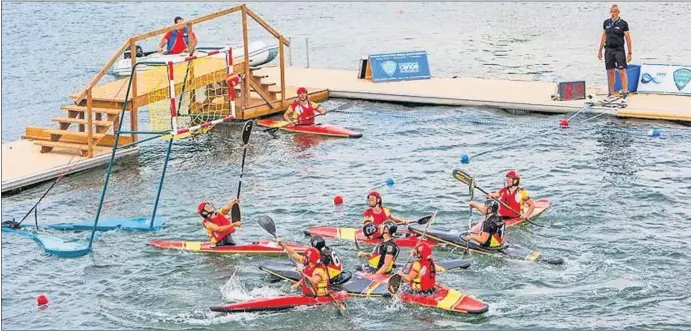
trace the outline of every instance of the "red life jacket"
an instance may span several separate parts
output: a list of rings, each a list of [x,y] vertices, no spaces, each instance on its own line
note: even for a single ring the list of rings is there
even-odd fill
[[[224,215],[219,213],[216,213],[209,218],[211,219],[203,219],[202,223],[206,229],[206,223],[210,222],[218,226],[223,226],[230,225],[231,221]],[[220,241],[227,236],[235,232],[236,228],[231,229],[223,232],[213,232],[207,228],[207,232],[210,238],[211,243],[215,244]]]
[[[425,291],[430,290],[435,287],[436,281],[436,268],[433,263],[431,259],[422,259],[413,263],[420,264],[420,270],[417,277],[412,281],[411,288],[416,291]]]
[[[388,215],[390,215],[389,210],[386,208],[382,207],[382,210],[378,213],[373,210],[373,208],[370,208],[363,213],[363,216],[372,219],[373,223],[373,224],[378,226],[382,224],[386,221],[390,219]]]
[[[315,111],[312,106],[312,102],[307,99],[307,106],[302,105],[298,100],[294,101],[291,106],[297,115],[297,120],[300,125],[310,125],[314,124]]]
[[[505,217],[512,217],[510,218],[520,217],[520,214],[516,213],[521,211],[523,205],[522,201],[521,188],[519,188],[510,194],[507,188],[503,188],[498,191],[501,196],[501,201],[507,205],[511,207],[511,209],[507,208],[501,203],[499,207],[498,214]]]
[[[324,272],[322,279],[314,288],[317,292],[317,296],[323,296],[328,295],[329,277],[325,267],[321,264],[317,264],[315,267],[305,266],[303,271],[307,276],[312,277],[315,270],[320,269]],[[306,283],[310,281],[305,278],[301,285],[302,294],[311,296],[314,295]]]

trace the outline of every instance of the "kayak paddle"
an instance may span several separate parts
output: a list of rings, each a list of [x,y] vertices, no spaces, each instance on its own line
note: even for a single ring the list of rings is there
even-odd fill
[[[328,113],[340,110],[346,108],[347,108],[355,101],[349,101],[331,110],[325,111],[325,113],[323,114],[316,114],[316,115],[305,118],[305,120],[311,119],[320,116],[325,115]],[[269,133],[270,135],[275,136],[274,134],[280,129],[288,126],[293,125],[293,124],[289,122],[289,123],[279,126],[273,127],[263,130],[265,132]]]
[[[244,172],[244,167],[247,147],[253,126],[254,121],[250,120],[251,121],[247,121],[243,127],[242,137],[243,143],[243,154],[241,166],[241,172],[238,187],[237,195],[237,199],[239,200],[242,181],[242,177]],[[233,223],[239,222],[241,219],[241,211],[240,213],[239,202],[233,205],[231,212],[231,219]]]
[[[471,190],[476,189],[485,194],[489,196],[489,193],[480,187],[476,186],[475,183],[474,176],[469,175],[461,170],[457,169],[452,172],[455,179],[469,186]],[[502,205],[515,213],[520,215],[520,213],[515,210],[502,201],[494,198],[489,198],[498,202]],[[544,227],[544,226],[537,224],[533,222],[526,216],[525,221],[538,227]]]
[[[402,282],[402,278],[399,274],[395,274],[389,278],[387,289],[392,295],[397,293],[400,286],[401,280]],[[425,238],[427,231],[429,227],[433,222],[436,216],[437,212],[436,210],[430,217],[430,219],[422,235],[418,238],[417,243],[419,243]],[[412,259],[413,255],[412,252],[407,261],[400,270],[405,270],[406,267]]]
[[[271,217],[263,215],[258,218],[257,223],[258,221],[259,225],[276,239],[278,239],[276,235],[276,230],[275,223]],[[342,316],[346,316],[346,311],[347,307],[345,302],[336,300],[331,292],[328,292],[328,295],[332,300],[336,306],[339,312]],[[304,280],[306,276],[303,273],[303,277],[301,280],[308,288],[315,298],[317,295],[317,290],[313,286],[312,282],[308,280]],[[288,252],[285,244],[281,242],[280,244],[288,254],[290,260],[296,268],[299,267],[297,263]]]
[[[428,223],[432,219],[433,215],[428,215],[416,220],[416,223],[420,225],[424,225]],[[355,236],[354,239],[355,244],[356,248],[356,254],[360,252],[361,251],[359,245],[357,241],[357,236]]]
[[[474,197],[475,181],[475,177],[471,175],[471,178],[469,186],[470,196],[470,200],[472,201]],[[468,231],[468,235],[470,235],[470,232],[472,228],[472,207],[469,207]],[[465,250],[464,255],[466,254],[470,254],[469,246],[469,242],[470,241],[466,240],[466,252]]]

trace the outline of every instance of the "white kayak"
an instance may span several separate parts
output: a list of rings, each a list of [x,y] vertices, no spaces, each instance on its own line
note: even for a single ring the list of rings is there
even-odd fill
[[[251,66],[259,66],[270,62],[276,58],[278,53],[278,45],[270,47],[264,42],[260,41],[256,41],[249,44],[249,57]],[[145,53],[141,52],[141,47],[137,46],[137,63],[143,63],[137,66],[137,72],[148,70],[152,67],[144,64],[150,62],[160,63],[170,61],[178,61],[188,56],[188,53],[183,53],[172,55],[166,55],[156,52]],[[131,61],[128,50],[126,57],[116,62],[110,70],[110,74],[115,76],[122,77],[129,76],[132,70]],[[229,46],[205,47],[197,47],[197,54],[206,53],[210,51],[222,49],[227,49]],[[235,59],[244,57],[244,48],[241,46],[236,48],[232,48],[232,54]],[[211,57],[225,57],[225,53],[219,53]]]

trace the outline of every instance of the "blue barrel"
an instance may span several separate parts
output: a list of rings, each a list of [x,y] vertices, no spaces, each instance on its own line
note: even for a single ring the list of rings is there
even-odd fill
[[[627,64],[627,78],[628,88],[629,92],[637,92],[637,88],[640,76],[641,66],[633,64]],[[615,91],[619,91],[622,90],[621,82],[620,77],[618,70],[615,70]]]

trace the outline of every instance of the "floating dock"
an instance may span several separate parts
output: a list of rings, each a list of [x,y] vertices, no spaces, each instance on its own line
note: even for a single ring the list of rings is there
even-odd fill
[[[116,153],[116,158],[138,153],[138,109],[152,103],[166,100],[169,87],[167,82],[154,79],[150,71],[136,72],[131,76],[100,85],[97,84],[115,61],[129,49],[130,54],[136,54],[136,43],[181,27],[194,25],[236,12],[242,12],[244,48],[248,50],[247,20],[251,18],[277,39],[279,46],[278,66],[250,67],[248,57],[243,54],[233,54],[232,68],[221,59],[194,66],[194,77],[208,84],[223,84],[225,75],[229,71],[242,77],[242,83],[234,87],[238,95],[237,119],[245,120],[283,112],[296,97],[297,86],[307,87],[312,101],[320,102],[330,97],[376,101],[453,106],[487,107],[521,111],[548,113],[573,113],[582,109],[587,100],[557,101],[551,97],[556,94],[557,82],[508,80],[460,77],[449,78],[433,77],[426,79],[375,83],[370,79],[362,78],[361,70],[316,69],[285,66],[284,46],[290,46],[290,42],[244,4],[175,25],[129,38],[82,90],[69,96],[74,103],[61,107],[68,114],[52,118],[59,128],[27,127],[21,140],[3,144],[2,173],[2,192],[14,191],[69,173],[86,170],[108,163],[114,142],[114,131],[124,110],[129,117],[129,133],[120,136],[119,146],[134,145]],[[590,111],[618,117],[691,122],[691,96],[651,94],[630,94],[626,108],[591,106]],[[601,100],[605,97],[599,91],[607,91],[607,87],[586,85],[585,93]],[[177,92],[182,89],[183,71],[175,71],[172,84]],[[135,98],[126,94],[129,85]]]

